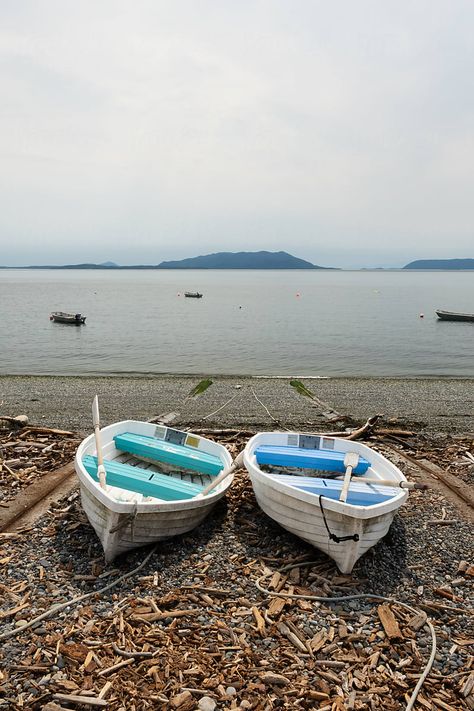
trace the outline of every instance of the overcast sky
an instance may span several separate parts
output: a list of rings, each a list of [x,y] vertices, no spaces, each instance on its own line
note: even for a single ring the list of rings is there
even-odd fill
[[[400,266],[416,258],[474,257],[474,3],[470,0],[344,0],[126,0],[1,0],[0,13],[0,265],[115,261],[120,264],[151,263],[220,251],[283,250],[327,267]]]

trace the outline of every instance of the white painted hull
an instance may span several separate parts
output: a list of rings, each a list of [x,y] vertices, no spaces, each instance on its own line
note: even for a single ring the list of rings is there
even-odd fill
[[[230,475],[207,496],[171,502],[135,494],[130,495],[131,501],[125,500],[127,493],[114,487],[106,487],[106,491],[89,476],[82,463],[82,459],[86,454],[96,455],[94,435],[91,435],[81,443],[76,454],[75,465],[80,484],[82,506],[103,547],[105,558],[108,562],[123,553],[139,547],[187,533],[199,525],[207,516],[215,505],[225,494],[232,482],[233,475]],[[146,423],[126,421],[112,425],[101,430],[101,436],[104,459],[111,460],[120,456],[113,442],[114,435],[127,431],[139,434],[152,434],[156,426]],[[225,468],[231,467],[232,457],[222,445],[200,438],[203,450],[220,457]],[[194,474],[189,478],[201,480],[204,486],[212,480],[205,475]]]
[[[244,452],[244,462],[249,474],[258,504],[265,513],[287,530],[325,553],[334,560],[342,573],[350,573],[357,560],[370,548],[386,535],[398,508],[407,500],[407,490],[395,489],[396,482],[406,480],[402,473],[384,457],[362,444],[334,438],[338,451],[356,451],[370,461],[372,465],[367,472],[367,478],[394,479],[394,488],[372,487],[385,492],[393,492],[393,498],[388,502],[371,506],[357,506],[331,499],[322,498],[326,525],[321,509],[319,496],[295,488],[287,483],[292,477],[270,475],[259,468],[253,451],[261,444],[284,444],[288,433],[262,433],[251,439]],[[358,536],[358,540],[336,542],[330,538],[328,530],[337,537]],[[353,483],[359,488],[364,485]]]

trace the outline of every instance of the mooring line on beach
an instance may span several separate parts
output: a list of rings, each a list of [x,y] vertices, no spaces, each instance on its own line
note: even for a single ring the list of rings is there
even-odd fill
[[[237,392],[230,398],[221,406],[212,412],[200,418],[197,422],[208,419],[209,418],[226,407],[229,404],[241,393]]]
[[[6,639],[15,636],[61,610],[74,605],[96,595],[100,595],[114,587],[118,584],[133,576],[143,568],[155,552],[159,544],[157,543],[137,567],[121,576],[104,587],[73,598],[65,602],[54,605],[48,610],[36,617],[30,620],[23,625],[12,629],[4,633],[0,634],[0,640]]]
[[[404,602],[400,601],[396,599],[368,593],[361,593],[344,596],[331,597],[289,593],[276,592],[263,587],[260,583],[265,577],[269,577],[267,572],[257,579],[255,583],[258,590],[264,594],[271,596],[287,599],[302,599],[315,602],[320,602],[332,604],[360,599],[371,600],[377,600],[386,602],[404,607],[414,614],[419,615],[420,611]],[[433,666],[437,650],[437,642],[436,633],[433,625],[427,617],[423,626],[427,626],[431,634],[432,646],[430,656],[405,708],[405,711],[412,711],[417,698],[420,691]],[[291,564],[278,569],[279,573],[298,568],[307,567],[317,564],[317,561],[306,562]]]
[[[256,400],[264,409],[272,420],[283,429],[287,431],[292,431],[286,427],[282,424],[280,420],[274,417],[266,406],[258,397],[252,387],[250,389],[252,393],[252,394]]]

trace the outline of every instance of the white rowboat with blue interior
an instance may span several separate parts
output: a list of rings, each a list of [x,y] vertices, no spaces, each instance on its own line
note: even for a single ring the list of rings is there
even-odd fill
[[[80,483],[81,498],[83,509],[101,541],[106,560],[110,561],[120,554],[138,547],[186,533],[199,525],[231,485],[234,474],[229,475],[207,494],[200,493],[220,474],[232,466],[232,457],[224,446],[194,434],[146,422],[127,420],[104,427],[100,432],[102,456],[106,474],[105,488],[99,483],[96,439],[93,434],[83,440],[76,453],[75,467]]]
[[[249,474],[258,504],[265,513],[287,530],[324,552],[334,560],[342,573],[350,573],[357,560],[370,548],[385,536],[399,507],[407,501],[408,493],[402,484],[409,485],[401,471],[384,456],[363,444],[341,438],[283,432],[258,433],[250,439],[244,451],[244,464]],[[346,502],[340,500],[346,468],[344,461],[348,453],[357,453],[358,463],[350,480]]]

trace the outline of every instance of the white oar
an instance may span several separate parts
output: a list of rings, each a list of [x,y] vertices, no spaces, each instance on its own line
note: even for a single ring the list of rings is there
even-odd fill
[[[413,482],[404,480],[398,481],[385,480],[369,479],[365,479],[361,477],[353,480],[358,483],[362,483],[372,485],[377,485],[396,488],[409,489],[425,490],[430,489],[428,485],[423,483]]]
[[[97,456],[98,467],[97,472],[100,485],[104,490],[106,487],[106,471],[103,462],[103,458],[100,437],[100,423],[99,416],[98,397],[96,395],[93,401],[92,410],[92,416],[94,428]]]
[[[195,496],[205,496],[217,486],[225,479],[239,469],[243,468],[243,452],[241,452],[236,458],[233,463],[228,469],[224,469],[218,476],[217,478],[212,481]]]
[[[359,455],[354,452],[346,452],[344,459],[344,465],[346,468],[343,484],[339,499],[340,501],[345,502],[347,498],[348,491],[351,478],[352,472],[357,466],[359,462]]]

